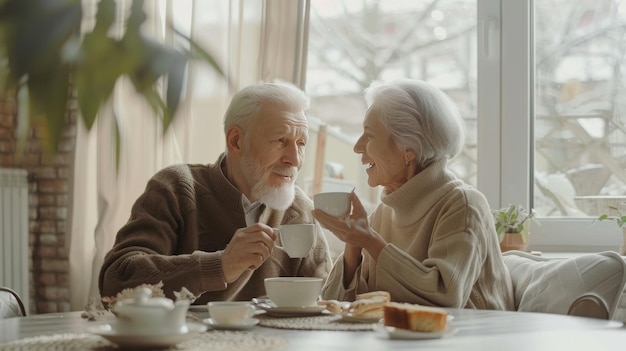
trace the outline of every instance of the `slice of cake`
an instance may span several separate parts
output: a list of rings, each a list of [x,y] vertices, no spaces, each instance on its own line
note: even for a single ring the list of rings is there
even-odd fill
[[[433,307],[404,303],[390,302],[384,306],[384,325],[419,332],[442,332],[446,330],[448,312],[444,309]]]

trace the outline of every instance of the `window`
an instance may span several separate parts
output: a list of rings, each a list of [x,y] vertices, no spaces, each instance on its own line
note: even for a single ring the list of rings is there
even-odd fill
[[[312,0],[310,12],[309,47],[307,63],[306,91],[312,98],[311,119],[329,125],[331,136],[328,140],[324,159],[330,172],[326,172],[325,184],[326,188],[347,179],[345,189],[349,191],[355,185],[360,196],[373,204],[378,202],[378,193],[369,189],[363,167],[358,157],[351,149],[362,130],[362,123],[366,108],[363,97],[363,90],[374,80],[384,80],[409,77],[428,81],[446,92],[456,100],[467,125],[467,138],[464,150],[454,161],[451,167],[459,177],[472,184],[476,182],[476,1],[450,0],[429,2],[388,0],[382,1],[346,0],[340,1]]]
[[[325,157],[328,178],[336,177],[355,185],[360,196],[376,204],[378,192],[368,189],[363,169],[351,148],[360,133],[365,108],[361,91],[373,80],[409,77],[430,81],[453,97],[461,109],[468,131],[465,149],[451,167],[458,176],[481,190],[494,208],[516,203],[535,208],[541,226],[531,228],[531,249],[579,251],[613,249],[620,244],[619,228],[613,223],[592,221],[599,213],[608,211],[607,204],[620,205],[626,198],[626,131],[624,73],[626,66],[626,0],[493,0],[387,1],[345,0],[341,1],[311,0],[309,44],[306,90],[312,97],[312,118],[319,125],[327,124],[329,133]]]
[[[552,217],[556,216],[573,217],[595,216],[608,211],[607,205],[619,206],[626,196],[626,83],[626,1],[619,0],[585,1],[574,2],[561,0],[536,0],[534,28],[535,36],[535,111],[534,206],[541,215]]]
[[[537,212],[541,225],[531,230],[531,247],[540,250],[589,251],[614,250],[622,241],[619,228],[613,223],[597,223],[593,220],[599,213],[608,211],[607,204],[621,204],[626,197],[626,189],[619,175],[623,171],[626,164],[623,158],[624,120],[620,115],[619,92],[623,90],[623,79],[620,72],[624,64],[623,48],[625,43],[623,32],[618,32],[624,25],[624,15],[619,10],[622,0],[577,2],[575,7],[568,1],[548,0],[520,1],[492,1],[489,5],[501,6],[501,127],[502,148],[500,170],[502,185],[499,193],[502,202],[529,203]],[[598,174],[610,170],[611,174],[602,180]],[[517,149],[504,144],[510,141]],[[606,74],[608,68],[614,73]]]

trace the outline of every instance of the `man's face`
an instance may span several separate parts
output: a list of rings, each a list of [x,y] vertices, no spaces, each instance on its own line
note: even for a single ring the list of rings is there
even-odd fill
[[[295,191],[294,187],[297,174],[303,163],[305,148],[308,137],[308,126],[306,118],[302,111],[287,111],[283,105],[266,104],[261,110],[258,117],[246,133],[240,162],[243,175],[251,191],[251,201],[260,201],[275,209],[287,209],[293,201]]]

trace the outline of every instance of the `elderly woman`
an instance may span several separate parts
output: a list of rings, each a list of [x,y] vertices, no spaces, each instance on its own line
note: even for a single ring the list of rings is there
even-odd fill
[[[380,203],[369,218],[356,194],[351,194],[351,213],[348,218],[335,218],[319,210],[314,210],[313,215],[321,224],[345,243],[345,250],[338,259],[322,291],[323,298],[352,301],[358,293],[379,290],[389,291],[394,301],[442,307],[514,310],[511,280],[502,258],[489,205],[483,194],[455,177],[447,168],[447,162],[461,150],[464,140],[464,130],[461,118],[453,103],[444,93],[423,81],[413,80],[403,80],[385,84],[374,83],[365,91],[369,108],[363,124],[364,132],[353,148],[367,167],[368,183],[371,187],[384,186]]]

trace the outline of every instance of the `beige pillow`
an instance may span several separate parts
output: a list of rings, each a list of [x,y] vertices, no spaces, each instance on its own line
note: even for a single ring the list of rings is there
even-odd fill
[[[617,253],[609,251],[595,254],[584,254],[575,258],[559,259],[543,258],[519,251],[508,251],[503,253],[503,258],[512,278],[516,309],[520,311],[566,314],[579,311],[574,302],[586,301],[588,296],[600,307],[605,303],[609,318],[613,318],[626,283],[626,263]],[[590,316],[602,316],[601,311],[590,311]]]

